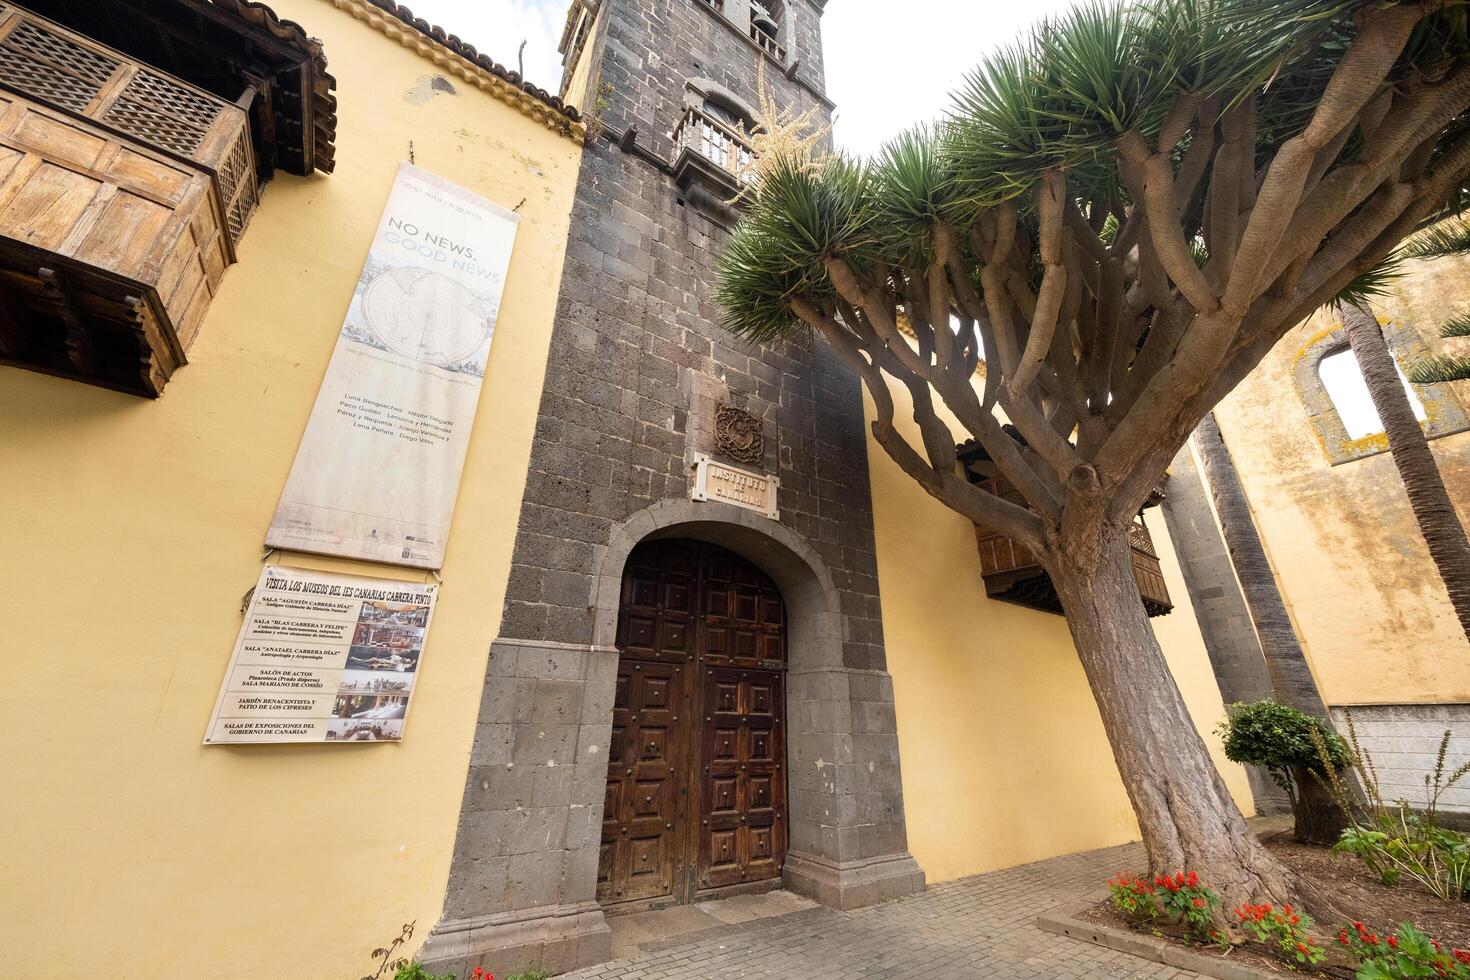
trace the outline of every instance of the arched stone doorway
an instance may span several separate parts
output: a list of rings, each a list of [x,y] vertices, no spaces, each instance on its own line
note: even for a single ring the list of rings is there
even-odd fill
[[[780,885],[787,839],[785,733],[786,612],[779,588],[755,563],[719,545],[680,537],[641,542],[629,555],[622,575],[617,632],[619,659],[613,705],[596,898],[604,905],[637,908],[767,889]]]
[[[752,563],[767,575],[782,599],[784,619],[784,754],[774,751],[785,777],[783,884],[828,906],[849,909],[923,889],[924,875],[907,851],[892,682],[873,650],[881,651],[881,636],[856,633],[876,610],[852,606],[860,594],[843,588],[815,545],[792,528],[754,512],[719,502],[664,499],[617,523],[594,551],[585,613],[550,624],[536,637],[501,634],[492,645],[443,916],[420,955],[437,968],[465,971],[492,950],[504,967],[569,969],[606,959],[610,946],[603,905],[597,900],[613,715],[620,664],[618,626],[625,569],[637,548],[673,538],[719,546]]]

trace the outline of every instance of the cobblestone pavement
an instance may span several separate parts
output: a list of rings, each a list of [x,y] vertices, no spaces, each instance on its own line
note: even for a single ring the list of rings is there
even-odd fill
[[[1142,863],[1142,848],[1135,844],[1060,858],[931,886],[925,893],[850,912],[818,907],[644,945],[640,954],[567,975],[575,980],[719,980],[766,977],[800,980],[873,980],[1064,977],[1187,978],[1197,975],[1042,931],[1033,924],[1037,914],[1101,888],[1107,876]]]

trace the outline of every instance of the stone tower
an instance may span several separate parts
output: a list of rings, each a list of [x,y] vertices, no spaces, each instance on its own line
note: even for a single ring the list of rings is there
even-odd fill
[[[491,653],[443,917],[423,954],[437,966],[568,969],[607,958],[604,904],[628,895],[612,879],[664,861],[667,869],[638,892],[657,904],[781,884],[825,903],[847,909],[923,888],[923,874],[907,851],[891,678],[885,669],[860,382],[812,337],[752,347],[724,330],[714,296],[717,260],[731,225],[762,79],[778,105],[827,117],[833,105],[824,94],[820,24],[825,0],[574,0],[561,46],[565,67],[562,95],[598,120],[583,157],[538,423],[503,614]],[[677,623],[664,598],[639,600],[632,570],[653,543],[748,564],[769,587],[762,597],[731,587],[734,605],[745,595],[784,648],[783,662],[715,650],[711,637],[739,631],[738,615],[707,602]],[[689,711],[688,786],[671,764],[666,785],[634,773],[665,746],[625,746],[643,711],[677,712]],[[701,458],[779,482],[775,511],[763,512],[694,492]],[[758,783],[740,758],[728,781],[712,788],[697,759],[725,738],[733,751],[750,752],[774,733],[780,750]],[[639,664],[618,632],[630,601],[656,605],[658,651]],[[647,665],[693,679],[670,703],[623,703]],[[750,734],[742,687],[768,675],[780,697],[765,733]],[[652,838],[626,846],[640,809],[618,797],[623,772],[655,818]],[[728,676],[732,734],[721,735],[710,702]],[[711,836],[711,797],[729,791],[731,830]],[[670,596],[703,583],[666,569],[650,572]],[[769,816],[767,830],[752,830],[757,805]],[[773,866],[775,880],[752,881]]]

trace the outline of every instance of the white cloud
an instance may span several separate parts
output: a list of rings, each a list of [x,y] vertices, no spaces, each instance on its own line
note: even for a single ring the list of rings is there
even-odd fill
[[[871,154],[887,139],[910,125],[939,117],[949,107],[949,95],[987,52],[1012,40],[1036,20],[1071,6],[1074,0],[831,0],[823,20],[827,91],[839,107],[834,132],[839,145],[855,153]],[[525,74],[530,81],[554,93],[558,88],[562,69],[556,48],[569,4],[568,0],[410,0],[413,13],[452,32],[513,70],[520,41],[526,40]]]
[[[1035,21],[1074,5],[1070,0],[832,0],[823,19],[824,45],[828,94],[838,105],[834,136],[840,146],[854,153],[870,154],[904,128],[940,117],[950,106],[950,93],[961,86],[965,75],[982,61],[987,52],[1010,43]]]

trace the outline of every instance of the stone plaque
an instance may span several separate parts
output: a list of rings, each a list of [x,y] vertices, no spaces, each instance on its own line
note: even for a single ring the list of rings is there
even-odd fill
[[[695,457],[695,480],[690,499],[697,501],[715,500],[756,511],[771,519],[779,519],[777,496],[779,478],[769,474],[753,472],[725,464],[698,453]]]

